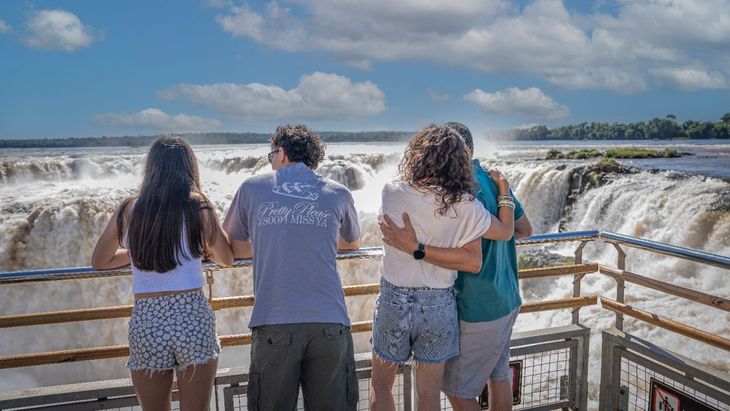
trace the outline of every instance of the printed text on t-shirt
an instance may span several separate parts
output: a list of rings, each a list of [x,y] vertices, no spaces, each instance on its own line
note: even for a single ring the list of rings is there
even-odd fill
[[[285,205],[280,205],[277,200],[272,202],[264,202],[258,206],[256,214],[257,224],[259,227],[272,224],[303,224],[316,225],[320,227],[327,227],[327,220],[331,214],[329,211],[319,209],[319,203],[315,202],[299,202],[290,207]]]

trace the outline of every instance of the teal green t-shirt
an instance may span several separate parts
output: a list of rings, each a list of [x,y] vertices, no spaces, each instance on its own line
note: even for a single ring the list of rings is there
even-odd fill
[[[522,303],[519,290],[515,240],[514,236],[510,241],[499,241],[482,239],[482,257],[483,261],[481,270],[478,274],[463,272],[459,272],[454,287],[457,300],[459,319],[468,322],[478,322],[491,321],[509,314]],[[498,209],[497,198],[499,194],[498,186],[481,166],[478,160],[473,160],[476,183],[477,198],[491,214],[498,215]],[[515,221],[525,215],[522,206],[515,198]]]

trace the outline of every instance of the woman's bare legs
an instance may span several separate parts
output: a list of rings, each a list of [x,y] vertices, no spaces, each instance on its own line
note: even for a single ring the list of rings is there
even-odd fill
[[[397,374],[398,364],[383,359],[373,351],[372,358],[371,389],[371,411],[395,411],[395,403],[392,394],[393,385]],[[417,363],[416,368],[416,388],[418,401],[417,406],[418,411],[436,411],[440,409],[440,393],[445,363],[436,364]]]
[[[148,370],[140,370],[138,371],[131,371],[131,378],[140,404],[144,410],[152,410],[169,411],[171,408],[171,391],[173,380],[173,370],[157,372],[158,371],[151,372]]]
[[[398,368],[398,364],[383,359],[373,351],[372,355],[371,388],[372,386],[370,407],[372,411],[395,411],[395,403],[392,394],[392,389],[396,376]]]
[[[216,357],[205,364],[190,366],[178,373],[178,382],[180,405],[180,411],[197,411],[209,409],[214,379],[216,375],[218,360]]]
[[[417,363],[415,367],[416,371],[417,410],[421,411],[436,411],[440,410],[440,397],[445,363],[443,362],[437,364]]]

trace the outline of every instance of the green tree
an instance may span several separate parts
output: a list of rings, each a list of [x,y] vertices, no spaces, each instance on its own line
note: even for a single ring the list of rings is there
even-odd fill
[[[723,123],[730,123],[730,111],[729,113],[725,113],[721,118]]]

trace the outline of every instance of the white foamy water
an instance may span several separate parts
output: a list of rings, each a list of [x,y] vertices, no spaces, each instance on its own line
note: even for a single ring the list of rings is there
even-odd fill
[[[0,271],[88,265],[94,243],[120,200],[134,193],[141,180],[145,149],[123,149],[111,155],[109,150],[79,149],[72,151],[16,151],[0,156]],[[573,206],[573,218],[567,225],[568,230],[602,229],[730,256],[730,185],[724,180],[666,172],[619,175],[608,185],[585,192]],[[529,149],[477,144],[477,154],[489,166],[496,166],[507,174],[537,233],[555,232],[561,219],[572,169],[585,163],[537,161],[546,148],[530,145]],[[395,174],[404,143],[386,144],[328,144],[328,158],[317,171],[350,187],[360,216],[364,245],[381,245],[375,217],[380,206],[380,190]],[[132,303],[130,278],[116,278],[0,286],[0,315],[127,304]],[[7,355],[85,347],[126,344],[126,319],[81,322],[77,323],[0,330],[0,355]],[[211,198],[222,218],[239,184],[249,176],[270,169],[265,159],[268,145],[196,146],[204,192]],[[641,274],[726,297],[730,296],[728,272],[641,251],[628,250],[628,268]],[[123,359],[5,370],[0,371],[0,390],[126,377]],[[628,303],[730,337],[730,317],[726,313],[661,295],[639,287],[629,286],[626,293]],[[626,329],[644,338],[655,338],[658,345],[686,354],[719,369],[730,371],[728,354],[628,319]],[[597,398],[600,348],[599,330],[612,325],[613,315],[596,307],[582,309],[583,322],[595,330],[591,345],[591,397]],[[526,301],[560,298],[570,295],[572,277],[522,282],[522,290]],[[250,270],[228,270],[215,276],[214,296],[251,294]],[[344,285],[378,281],[378,261],[339,263]],[[517,327],[522,330],[569,324],[571,314],[566,310],[520,316]],[[248,310],[217,311],[219,334],[247,333]],[[374,296],[348,298],[348,308],[353,321],[371,320]],[[583,293],[614,296],[615,282],[597,274],[584,278]],[[600,243],[586,247],[585,259],[615,265],[615,250]],[[242,366],[248,363],[247,348],[225,349],[220,366]],[[356,351],[368,351],[367,334],[356,335]],[[553,251],[571,255],[574,244],[548,247]],[[712,148],[701,148],[712,155]]]

